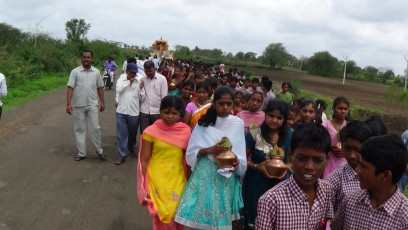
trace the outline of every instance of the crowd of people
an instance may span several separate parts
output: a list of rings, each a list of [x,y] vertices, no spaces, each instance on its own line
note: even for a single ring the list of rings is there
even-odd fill
[[[249,78],[235,68],[227,72],[223,64],[217,66],[186,60],[171,60],[139,56],[125,61],[122,74],[116,82],[116,132],[119,159],[113,163],[120,166],[129,156],[138,157],[137,170],[138,197],[141,205],[147,208],[152,218],[153,229],[181,229],[185,226],[203,229],[408,229],[408,199],[402,193],[407,181],[407,131],[402,138],[388,133],[379,116],[374,116],[366,121],[354,121],[349,118],[350,103],[347,98],[340,96],[333,101],[333,114],[331,120],[325,115],[326,103],[322,100],[315,100],[300,98],[292,92],[290,82],[283,82],[278,93],[272,90],[273,81],[267,76]],[[82,54],[82,64],[71,72],[68,84],[67,101],[67,114],[73,114],[76,141],[78,150],[75,160],[80,161],[86,158],[85,131],[87,127],[98,157],[103,161],[107,158],[101,146],[98,111],[104,111],[104,99],[100,74],[92,65],[92,52],[86,49]],[[236,157],[228,168],[220,168],[215,157],[230,150]],[[277,176],[270,170],[273,160],[278,158],[286,167],[285,173]],[[138,155],[134,149],[138,142],[140,146]],[[135,138],[140,127],[140,142]]]

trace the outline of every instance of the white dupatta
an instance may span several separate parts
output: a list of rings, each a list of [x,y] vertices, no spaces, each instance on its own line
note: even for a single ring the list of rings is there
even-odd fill
[[[190,138],[186,152],[186,163],[194,170],[198,155],[199,150],[205,148],[213,146],[220,141],[222,137],[227,137],[230,141],[232,145],[232,152],[237,155],[239,162],[236,172],[239,176],[243,176],[245,172],[247,166],[246,153],[246,148],[244,132],[244,125],[243,121],[239,118],[230,114],[228,117],[217,117],[216,124],[213,126],[204,127],[199,125],[196,125]],[[214,162],[214,154],[208,154],[207,156],[210,160]]]

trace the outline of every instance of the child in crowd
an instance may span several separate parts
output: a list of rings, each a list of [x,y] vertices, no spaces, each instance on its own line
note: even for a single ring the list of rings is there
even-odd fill
[[[261,83],[261,87],[263,95],[263,100],[261,108],[263,110],[265,110],[269,102],[275,99],[276,98],[272,91],[271,92],[272,86],[272,81],[268,79],[266,79]]]
[[[177,86],[176,83],[175,79],[173,79],[169,85],[169,88],[168,95],[173,96],[175,96],[180,97],[182,93],[181,92]]]
[[[186,153],[186,161],[193,171],[184,191],[176,213],[175,221],[184,225],[197,229],[232,229],[232,221],[239,218],[239,209],[243,207],[240,179],[244,174],[247,166],[245,148],[245,139],[243,131],[244,125],[241,119],[230,114],[233,107],[233,93],[229,87],[219,87],[214,92],[213,106],[209,108],[206,114],[201,117],[191,136]],[[220,168],[214,160],[215,155],[224,152],[230,150],[236,155],[238,160],[233,163],[233,170],[222,175],[216,171]],[[219,142],[223,137],[227,137],[231,143],[232,147],[221,146]]]
[[[348,162],[340,166],[333,172],[329,175],[327,179],[330,183],[334,190],[334,202],[333,204],[335,214],[345,196],[351,193],[356,190],[360,189],[357,172],[356,174],[355,170],[359,163],[360,155],[358,151],[362,143],[371,137],[372,133],[370,127],[362,121],[352,121],[340,131],[340,137],[342,145],[343,153],[347,161]]]
[[[212,100],[213,98],[213,94],[214,90],[218,87],[217,84],[217,79],[214,77],[209,77],[204,80],[204,81],[208,86],[209,87],[208,98]]]
[[[241,97],[240,102],[240,107],[241,111],[246,110],[248,110],[248,105],[251,95],[252,94],[245,94],[243,95],[245,96]]]
[[[242,90],[246,92],[250,87],[250,79],[249,78],[245,78],[243,82],[244,84],[243,85],[243,89]]]
[[[234,94],[234,104],[233,115],[236,115],[241,111],[240,104],[241,99],[244,95],[245,94],[241,91],[235,91]]]
[[[251,83],[251,87],[250,87],[247,89],[246,89],[245,93],[252,94],[252,93],[257,91],[261,92],[263,90],[259,89],[259,79],[255,77],[253,79],[252,77]]]
[[[153,218],[153,229],[183,229],[183,226],[174,222],[174,218],[179,201],[187,181],[187,170],[183,158],[191,133],[190,127],[179,121],[180,115],[184,109],[180,98],[173,96],[167,96],[162,99],[160,106],[160,111],[161,119],[157,120],[154,124],[146,128],[141,136],[141,144],[137,169],[138,195],[139,201],[141,205],[146,207]]]
[[[237,77],[232,77],[230,83],[229,82],[229,86],[235,94],[236,91],[241,91],[241,88],[238,83],[239,81]]]
[[[291,150],[289,155],[289,159],[292,164],[293,174],[290,178],[280,183],[261,196],[258,202],[258,212],[256,226],[256,230],[283,229],[325,229],[326,221],[333,218],[332,200],[333,196],[332,189],[327,181],[319,179],[327,162],[327,155],[330,149],[330,136],[325,128],[312,122],[298,127],[292,134],[291,145]]]
[[[264,112],[260,110],[262,104],[263,98],[263,97],[262,93],[255,91],[256,92],[252,93],[248,103],[248,110],[243,110],[236,115],[244,121],[244,130],[245,132],[249,130],[251,128],[256,128],[260,126],[263,122],[265,118],[265,114]]]
[[[372,230],[395,229],[408,229],[408,198],[403,195],[397,188],[397,184],[401,177],[407,165],[407,149],[398,135],[383,135],[381,136],[371,137],[360,146],[359,151],[361,156],[355,171],[357,172],[361,189],[355,191],[345,197],[330,226],[332,230],[355,229],[368,229]]]
[[[287,127],[289,128],[293,128],[291,127],[295,124],[297,116],[296,108],[294,106],[290,105],[288,105],[287,117],[286,119]]]
[[[280,92],[276,94],[276,98],[280,99],[285,102],[289,104],[293,101],[294,97],[292,93],[290,91],[290,83],[288,82],[283,82],[281,86],[281,90]]]
[[[324,171],[322,179],[325,179],[332,172],[337,169],[337,167],[346,162],[346,160],[343,156],[342,146],[340,140],[339,133],[342,128],[346,126],[349,120],[348,115],[349,101],[344,97],[337,97],[333,102],[333,118],[330,120],[328,120],[322,124],[328,131],[331,137],[331,150],[329,155],[328,164]]]
[[[314,101],[310,99],[306,99],[304,100],[303,100],[299,107],[300,119],[298,122],[293,125],[294,130],[295,129],[299,126],[308,123],[314,123],[314,121],[316,114],[317,110],[316,105]]]
[[[326,104],[324,100],[319,99],[317,100],[316,101],[316,105],[318,110],[320,110],[322,115],[321,114],[321,118],[322,122],[325,122],[327,119],[327,117],[324,111],[325,111],[326,107]]]
[[[223,75],[221,79],[222,79],[222,86],[229,86],[229,82],[230,80],[228,74],[224,74],[226,75]]]
[[[184,108],[186,108],[187,104],[191,102],[192,96],[193,91],[194,93],[194,82],[192,81],[187,81],[183,83],[182,94],[181,99],[183,103]]]
[[[297,114],[296,122],[297,122],[301,119],[300,110],[300,104],[306,99],[304,98],[298,98],[292,101],[294,102],[292,103],[296,110]]]
[[[196,124],[197,120],[198,121],[199,117],[194,118],[195,115],[201,114],[201,115],[205,113],[204,111],[206,111],[211,105],[209,98],[209,89],[208,85],[204,82],[203,82],[196,84],[196,98],[186,106],[186,110],[184,118],[185,122],[193,128]]]
[[[253,129],[245,133],[247,158],[248,163],[247,166],[248,169],[245,175],[243,183],[243,188],[244,212],[246,229],[254,229],[257,212],[257,204],[260,197],[271,188],[286,178],[284,173],[280,178],[274,178],[268,173],[266,164],[270,162],[266,157],[272,150],[280,148],[284,151],[284,163],[287,163],[287,155],[289,151],[292,129],[286,128],[287,104],[280,100],[274,100],[269,103],[264,111],[265,113],[265,119],[259,128]]]

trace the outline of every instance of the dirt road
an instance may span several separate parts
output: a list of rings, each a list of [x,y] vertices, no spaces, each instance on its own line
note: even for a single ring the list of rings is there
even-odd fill
[[[108,156],[108,160],[103,162],[97,158],[94,150],[88,141],[87,147],[88,157],[84,161],[74,162],[76,151],[72,117],[65,113],[66,97],[66,89],[62,89],[44,96],[8,112],[4,112],[0,124],[0,230],[37,230],[56,229],[61,230],[84,229],[97,230],[140,229],[151,229],[151,219],[147,211],[138,204],[136,193],[136,158],[131,158],[120,166],[116,166],[112,163],[118,158],[115,143],[115,123],[114,90],[105,91],[105,98],[106,110],[100,114],[103,147]]]

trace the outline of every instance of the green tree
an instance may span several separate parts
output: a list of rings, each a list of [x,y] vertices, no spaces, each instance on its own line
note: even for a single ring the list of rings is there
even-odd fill
[[[239,53],[238,51],[234,57],[237,61],[238,60],[243,61],[244,59],[244,53],[241,51],[239,51]]]
[[[175,47],[174,56],[175,58],[180,59],[191,59],[193,58],[193,54],[190,50],[189,47],[180,45],[176,45]]]
[[[0,40],[0,46],[7,46],[8,50],[13,50],[16,45],[20,44],[22,40],[26,37],[26,34],[21,32],[20,30],[9,25],[5,23],[0,23],[0,35],[1,33]]]
[[[277,66],[281,67],[287,63],[288,58],[289,54],[286,50],[282,43],[271,43],[266,47],[264,53],[263,51],[263,56],[264,56],[263,60],[265,64],[269,64],[270,68],[273,69]]]
[[[79,53],[83,50],[85,46],[85,42],[87,42],[86,35],[90,29],[91,25],[86,23],[84,19],[80,19],[74,18],[69,21],[66,22],[65,27],[66,34],[67,38],[67,42],[72,46],[73,46],[75,53]]]
[[[339,76],[341,72],[342,69],[339,62],[337,58],[334,57],[327,51],[316,52],[312,57],[310,57],[307,64],[308,72],[308,73],[317,75],[326,76]]]
[[[373,66],[366,66],[364,69],[366,73],[366,75],[370,81],[373,81],[377,74],[378,74],[379,70]]]
[[[256,56],[257,54],[253,52],[246,52],[244,55],[244,60],[251,62],[255,60],[256,60]]]
[[[80,19],[74,18],[69,21],[66,22],[65,27],[67,38],[68,41],[72,41],[76,42],[77,41],[84,40],[91,26],[91,25],[86,23],[84,19]]]

